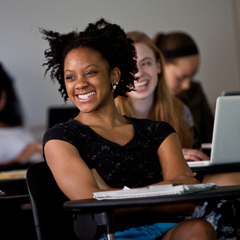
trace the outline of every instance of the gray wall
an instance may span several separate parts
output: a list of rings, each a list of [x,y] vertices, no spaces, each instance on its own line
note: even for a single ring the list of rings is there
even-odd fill
[[[51,82],[48,77],[44,80],[44,69],[41,65],[44,61],[43,51],[48,47],[46,42],[42,39],[38,28],[44,28],[62,32],[67,32],[77,28],[81,31],[89,22],[93,22],[102,17],[121,25],[126,31],[135,30],[145,31],[151,38],[158,31],[164,31],[181,30],[189,32],[197,40],[201,53],[201,66],[196,78],[201,81],[212,108],[214,109],[216,98],[220,95],[222,90],[240,90],[238,39],[239,33],[238,14],[239,5],[236,0],[111,0],[0,0],[0,60],[15,80],[15,84],[24,109],[25,121],[28,126],[45,126],[47,119],[47,108],[51,105],[63,105],[64,103],[58,91],[58,85]]]

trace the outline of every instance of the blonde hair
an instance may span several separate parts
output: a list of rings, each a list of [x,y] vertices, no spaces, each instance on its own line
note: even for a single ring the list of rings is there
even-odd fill
[[[127,33],[127,37],[131,38],[135,43],[143,43],[151,49],[154,53],[156,60],[160,62],[161,68],[161,73],[159,76],[158,84],[154,92],[154,98],[153,103],[149,112],[148,119],[159,121],[165,121],[173,126],[177,133],[183,148],[191,148],[193,145],[193,138],[188,124],[184,118],[183,113],[183,103],[175,97],[171,95],[165,82],[164,59],[161,53],[153,42],[146,34],[136,31]],[[115,103],[119,112],[124,115],[131,117],[135,117],[134,114],[134,110],[132,106],[130,98],[119,96],[115,99]]]

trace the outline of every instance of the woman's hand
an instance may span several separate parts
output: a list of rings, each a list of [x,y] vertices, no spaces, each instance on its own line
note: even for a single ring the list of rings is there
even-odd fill
[[[193,184],[197,184],[201,183],[194,177],[196,176],[196,172],[188,172],[181,174],[177,176],[177,177],[173,179],[173,184],[187,184],[185,185]]]
[[[28,144],[25,148],[20,154],[20,155],[15,158],[12,162],[19,162],[27,160],[34,154],[42,154],[42,144],[38,143],[30,143],[32,144]]]
[[[184,149],[186,148],[182,149],[183,154],[185,159],[187,160],[185,161],[197,161],[206,160],[210,160],[209,156],[208,156],[204,153],[196,149]]]
[[[109,190],[111,189],[104,181],[98,173],[96,169],[92,168],[94,169],[91,169],[93,176],[100,190],[106,190],[110,189]]]

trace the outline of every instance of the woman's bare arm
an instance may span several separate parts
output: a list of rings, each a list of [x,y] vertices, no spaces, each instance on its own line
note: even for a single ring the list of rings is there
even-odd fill
[[[200,183],[194,178],[196,174],[192,172],[183,156],[181,145],[176,133],[172,133],[166,138],[160,146],[158,150],[158,155],[162,171],[164,181],[168,181],[172,183],[180,183],[179,181],[184,184],[195,184]]]
[[[93,198],[93,192],[101,191],[96,182],[91,171],[79,154],[78,150],[74,146],[69,143],[59,140],[52,140],[47,142],[44,148],[45,156],[48,165],[51,170],[58,185],[65,195],[71,200]]]

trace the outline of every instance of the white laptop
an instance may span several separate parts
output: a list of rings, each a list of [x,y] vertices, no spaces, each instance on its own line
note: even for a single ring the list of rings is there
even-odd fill
[[[201,167],[205,166],[232,163],[240,163],[240,96],[221,96],[217,98],[216,105],[216,109],[215,113],[213,135],[212,140],[211,155],[210,160],[198,161],[192,161],[187,163],[191,167]]]

